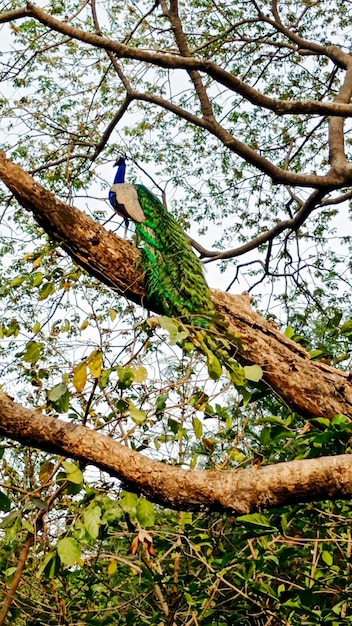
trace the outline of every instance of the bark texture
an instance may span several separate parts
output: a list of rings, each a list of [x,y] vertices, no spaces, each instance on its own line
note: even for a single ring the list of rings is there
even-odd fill
[[[265,382],[292,408],[308,419],[321,416],[331,419],[339,412],[352,418],[352,383],[349,374],[320,362],[310,360],[309,354],[303,347],[284,336],[272,322],[266,320],[252,309],[249,296],[244,295],[236,296],[213,290],[213,299],[217,308],[226,319],[232,332],[241,336],[245,349],[235,355],[242,364],[259,364],[263,369]],[[8,159],[4,153],[0,151],[0,177],[24,208],[32,212],[33,216],[51,238],[59,242],[63,248],[76,262],[120,294],[135,302],[143,305],[143,277],[138,270],[139,251],[128,242],[119,238],[79,210],[62,202],[35,181],[30,175]]]
[[[228,471],[187,470],[152,460],[105,436],[80,425],[74,425],[22,407],[0,391],[0,434],[55,454],[67,456],[93,464],[123,481],[126,487],[143,494],[153,501],[177,510],[199,510],[204,509],[230,512],[239,515],[293,503],[334,498],[348,498],[352,496],[352,455],[344,455],[280,463],[275,465]]]

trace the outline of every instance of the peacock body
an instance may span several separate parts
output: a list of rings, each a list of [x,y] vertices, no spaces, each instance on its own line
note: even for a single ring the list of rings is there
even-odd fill
[[[115,211],[126,221],[132,219],[135,223],[138,245],[142,250],[142,263],[145,280],[148,307],[159,312],[168,317],[177,318],[189,328],[189,337],[194,346],[206,356],[210,375],[215,379],[221,375],[221,364],[226,368],[235,384],[244,384],[245,380],[241,373],[242,369],[231,356],[234,348],[227,332],[225,323],[217,312],[212,301],[210,290],[205,280],[201,263],[193,251],[189,239],[181,227],[158,198],[143,185],[133,185],[125,183],[125,159],[121,158],[115,163],[119,166],[109,193],[109,200]]]

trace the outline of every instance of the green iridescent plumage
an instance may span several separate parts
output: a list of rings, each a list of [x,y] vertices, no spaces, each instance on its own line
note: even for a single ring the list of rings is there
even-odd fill
[[[157,197],[142,185],[135,185],[141,207],[147,220],[136,224],[136,229],[143,252],[143,269],[145,273],[147,295],[150,306],[162,311],[165,315],[185,318],[188,323],[204,326],[217,314],[211,299],[211,295],[203,274],[201,263],[192,250],[191,245],[186,235],[178,223],[170,214]]]
[[[109,194],[110,201],[115,211],[126,220],[131,219],[135,222],[138,246],[142,250],[141,258],[146,290],[146,304],[149,308],[175,320],[180,330],[180,336],[205,355],[210,376],[217,380],[221,375],[223,366],[227,371],[233,383],[242,387],[246,380],[243,370],[232,356],[238,347],[239,340],[227,331],[226,324],[216,310],[211,297],[211,293],[204,277],[201,262],[192,249],[189,239],[178,223],[155,195],[142,185],[132,185],[124,183],[125,171],[125,159],[121,158],[117,163],[119,167]]]

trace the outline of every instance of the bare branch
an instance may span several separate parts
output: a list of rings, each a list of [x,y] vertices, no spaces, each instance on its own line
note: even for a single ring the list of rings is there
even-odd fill
[[[181,68],[189,71],[202,71],[223,85],[238,93],[257,106],[268,108],[279,114],[296,113],[310,114],[315,113],[343,116],[352,116],[352,106],[343,102],[325,103],[313,101],[282,101],[270,98],[261,93],[211,61],[130,47],[104,37],[100,34],[90,33],[77,28],[66,22],[58,20],[41,9],[29,3],[26,10],[11,12],[0,14],[0,21],[6,21],[11,13],[11,19],[19,19],[30,15],[51,29],[96,47],[105,49],[109,52],[121,57],[133,59],[172,69]],[[193,122],[201,125],[214,135],[227,147],[266,174],[276,183],[331,189],[348,184],[352,181],[352,172],[349,167],[339,168],[337,172],[333,169],[324,176],[299,174],[282,169],[236,138],[214,120],[208,109],[204,90],[199,82],[197,89],[202,100],[203,116],[201,123],[198,118],[193,118]],[[311,43],[311,49],[332,59],[341,66],[346,67],[351,61],[351,57],[334,46],[322,46]],[[181,48],[188,54],[187,42],[183,41],[182,32],[177,34]],[[173,106],[160,99],[159,104],[171,111]],[[190,120],[193,115],[183,110],[183,117]],[[309,42],[298,38],[300,45],[305,45],[309,48]],[[143,99],[140,94],[137,99]],[[279,24],[280,29],[284,28]],[[277,22],[272,23],[277,26]]]

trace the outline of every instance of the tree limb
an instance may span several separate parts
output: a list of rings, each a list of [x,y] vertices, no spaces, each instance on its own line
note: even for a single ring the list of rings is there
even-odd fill
[[[350,498],[352,494],[352,455],[345,455],[287,462],[274,465],[229,471],[211,470],[187,470],[152,460],[106,436],[80,425],[76,425],[24,408],[0,392],[0,434],[30,446],[34,446],[52,453],[71,457],[94,465],[123,481],[127,488],[142,493],[153,501],[178,510],[213,510],[230,512],[234,514],[244,514],[268,508],[306,501],[314,501],[332,498]]]

